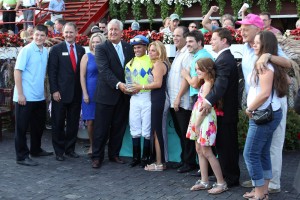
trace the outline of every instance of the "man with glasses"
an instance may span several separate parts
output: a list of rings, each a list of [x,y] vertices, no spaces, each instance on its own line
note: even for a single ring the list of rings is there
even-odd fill
[[[197,30],[197,26],[195,22],[191,22],[188,27],[189,31],[190,32],[194,30]]]
[[[269,17],[271,17],[270,13],[266,12],[262,12],[261,14],[260,12],[260,17],[264,24],[264,30],[267,30],[272,32],[276,35],[282,35],[282,33],[280,32],[281,31],[271,26],[271,21],[273,20]]]

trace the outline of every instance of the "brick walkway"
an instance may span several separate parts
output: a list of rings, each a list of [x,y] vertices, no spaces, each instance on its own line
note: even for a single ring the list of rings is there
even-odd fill
[[[33,159],[41,164],[36,167],[28,167],[15,164],[15,156],[13,134],[9,132],[4,132],[4,137],[2,142],[0,142],[0,199],[7,200],[48,199],[46,200],[71,199],[89,199],[93,200],[120,199],[195,199],[228,199],[232,200],[237,199],[243,199],[241,195],[250,189],[239,187],[235,187],[224,193],[217,196],[208,195],[206,191],[191,192],[189,189],[197,179],[188,173],[184,174],[178,174],[175,170],[169,169],[163,172],[147,172],[140,168],[129,168],[128,165],[121,165],[105,161],[101,169],[92,169],[90,160],[86,154],[87,148],[86,149],[87,141],[81,140],[78,141],[76,152],[82,156],[78,159],[74,159],[68,158],[63,162],[56,161],[54,156]],[[300,151],[295,152],[285,152],[283,158],[282,193],[269,195],[271,199],[285,200],[300,199],[300,195],[292,187],[293,180],[295,175],[300,158]],[[44,135],[42,144],[44,149],[52,151],[51,138],[50,132],[46,131]],[[242,156],[240,157],[241,169],[241,181],[247,179],[247,173]],[[131,158],[124,158],[129,162]]]

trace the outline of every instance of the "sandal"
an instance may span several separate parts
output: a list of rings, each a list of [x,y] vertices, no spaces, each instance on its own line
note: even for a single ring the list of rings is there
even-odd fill
[[[260,197],[255,196],[251,198],[248,199],[251,200],[268,200],[268,194],[265,194],[263,198],[258,198]]]
[[[202,190],[210,189],[213,187],[208,183],[210,182],[206,182],[199,180],[197,181],[196,181],[195,185],[190,188],[191,191],[195,191]]]
[[[208,193],[211,194],[215,195],[218,194],[222,193],[228,190],[227,183],[225,182],[221,184],[216,183],[214,184],[212,189],[208,190]]]
[[[255,197],[255,188],[254,188],[250,191],[252,192],[247,192],[242,196],[246,199],[256,198]],[[263,199],[266,200],[270,199],[269,198],[269,193],[268,193],[264,194],[264,195]]]
[[[250,192],[246,192],[243,196],[246,200],[247,199],[255,197],[255,188],[253,188]]]
[[[144,170],[145,169],[147,171],[163,171],[164,169],[164,168],[163,164],[158,164],[155,163],[145,166]]]

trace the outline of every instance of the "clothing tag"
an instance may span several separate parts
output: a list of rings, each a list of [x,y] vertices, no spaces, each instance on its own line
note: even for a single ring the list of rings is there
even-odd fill
[[[70,54],[67,52],[62,52],[62,56],[68,56]]]

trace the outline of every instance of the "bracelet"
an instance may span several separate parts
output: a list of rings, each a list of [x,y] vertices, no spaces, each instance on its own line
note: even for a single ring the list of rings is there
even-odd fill
[[[143,85],[142,84],[142,89],[145,90],[145,86]]]

